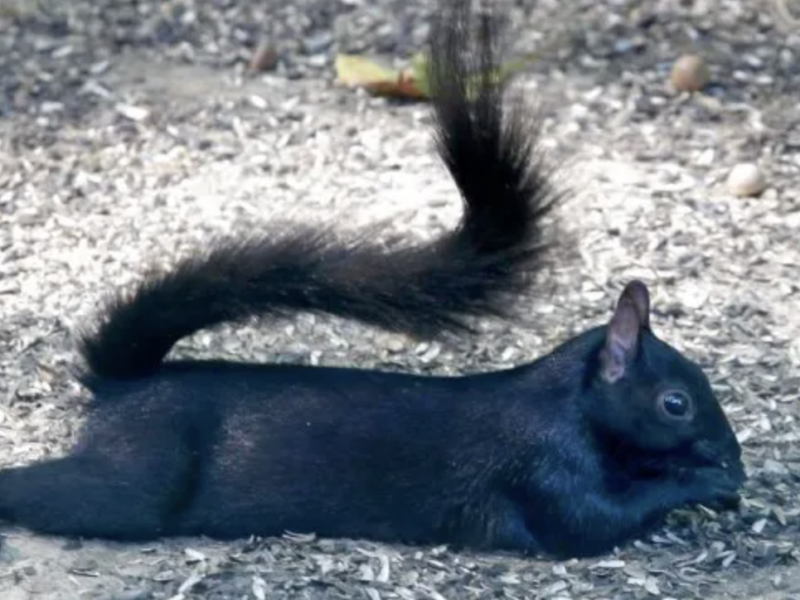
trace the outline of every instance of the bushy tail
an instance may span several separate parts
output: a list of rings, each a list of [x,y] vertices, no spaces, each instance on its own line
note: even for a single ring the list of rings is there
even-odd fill
[[[508,316],[514,295],[524,292],[528,276],[541,266],[545,249],[542,220],[559,197],[550,184],[549,173],[539,153],[537,131],[519,111],[510,111],[502,103],[503,89],[496,84],[495,36],[488,16],[474,23],[468,0],[447,0],[432,32],[430,80],[434,91],[434,115],[438,149],[464,200],[463,218],[455,230],[430,243],[385,248],[374,241],[380,232],[367,229],[355,239],[341,240],[331,232],[298,227],[277,235],[264,233],[244,240],[225,240],[177,264],[169,273],[144,280],[134,291],[111,302],[94,331],[82,337],[82,352],[93,375],[113,379],[136,378],[156,370],[176,341],[206,327],[257,317],[288,315],[300,311],[328,313],[384,328],[424,337],[467,330],[469,316]]]

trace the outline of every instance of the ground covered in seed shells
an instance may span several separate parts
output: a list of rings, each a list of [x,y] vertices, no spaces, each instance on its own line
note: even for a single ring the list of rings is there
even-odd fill
[[[577,193],[558,213],[568,249],[542,277],[524,325],[487,324],[484,335],[457,343],[420,343],[332,319],[309,318],[200,334],[180,345],[181,354],[451,373],[491,369],[533,359],[570,335],[607,318],[615,296],[628,278],[642,277],[653,285],[656,331],[706,366],[743,444],[749,477],[741,514],[715,514],[702,509],[677,512],[658,533],[596,560],[562,562],[301,537],[220,543],[195,538],[131,545],[49,539],[4,526],[0,551],[0,595],[5,599],[265,598],[421,599],[502,598],[799,598],[800,592],[800,200],[797,189],[800,151],[800,37],[774,21],[767,0],[614,1],[518,2],[510,14],[515,33],[511,52],[537,52],[539,58],[519,81],[528,97],[544,101],[547,141]],[[381,0],[47,1],[0,0],[0,464],[19,464],[64,450],[76,435],[86,397],[70,376],[76,358],[72,334],[89,321],[103,295],[137,278],[147,268],[166,264],[215,233],[254,230],[278,215],[345,227],[392,215],[395,231],[424,238],[452,225],[459,214],[455,190],[433,154],[425,105],[390,103],[333,85],[332,60],[337,51],[368,52],[389,61],[407,58],[425,39],[432,2]],[[674,94],[665,84],[672,59],[686,51],[703,52],[713,79],[703,95]],[[759,198],[734,198],[723,185],[728,171],[738,161],[758,161],[770,186]],[[255,51],[275,69],[249,77],[243,72]]]

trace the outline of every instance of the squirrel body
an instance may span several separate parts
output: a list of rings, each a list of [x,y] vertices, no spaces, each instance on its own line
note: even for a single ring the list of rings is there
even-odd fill
[[[538,149],[535,130],[524,127],[521,113],[504,112],[500,87],[489,81],[496,68],[494,31],[488,19],[475,20],[467,0],[447,0],[432,33],[431,75],[439,150],[465,201],[465,214],[457,230],[427,245],[385,249],[370,244],[371,233],[349,244],[310,230],[222,243],[179,263],[171,272],[144,280],[132,294],[111,301],[96,329],[83,337],[81,348],[89,369],[83,380],[94,395],[81,441],[67,456],[0,471],[0,518],[46,534],[144,541],[164,536],[205,535],[220,539],[310,531],[324,537],[346,537],[572,557],[598,555],[649,531],[671,510],[694,503],[735,503],[744,476],[739,445],[701,369],[651,332],[648,288],[636,281],[625,286],[610,321],[567,341],[535,362],[506,370],[456,377],[424,376],[345,368],[242,364],[222,361],[163,361],[176,341],[196,331],[219,323],[307,310],[332,313],[389,329],[427,335],[466,329],[466,316],[504,315],[509,296],[523,292],[527,275],[542,267],[543,218],[559,199]],[[479,25],[474,49],[467,33]]]

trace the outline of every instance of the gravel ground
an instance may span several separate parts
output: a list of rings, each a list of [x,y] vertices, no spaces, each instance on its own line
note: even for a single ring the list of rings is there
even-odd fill
[[[750,476],[741,514],[718,514],[702,509],[676,512],[665,529],[600,559],[562,562],[311,538],[256,539],[224,544],[193,538],[141,545],[64,541],[4,527],[0,557],[0,594],[5,599],[271,598],[457,599],[464,598],[751,598],[800,598],[800,243],[798,63],[800,37],[775,28],[764,0],[667,1],[517,2],[509,15],[517,33],[512,51],[540,54],[519,84],[545,105],[547,139],[577,194],[559,213],[568,249],[538,283],[541,292],[524,327],[486,323],[485,335],[453,344],[421,343],[336,320],[310,318],[199,334],[179,346],[180,354],[450,373],[492,369],[534,358],[575,332],[607,318],[616,293],[631,276],[652,282],[658,332],[706,366],[741,439]],[[343,227],[393,215],[395,231],[423,237],[452,225],[459,214],[455,190],[432,152],[425,105],[389,103],[334,86],[331,65],[336,51],[376,52],[388,61],[405,58],[425,40],[432,3],[421,0],[169,1],[78,0],[42,2],[0,0],[0,464],[17,464],[64,450],[80,424],[84,394],[71,378],[74,330],[89,321],[103,295],[135,279],[152,266],[167,264],[214,233],[253,230],[275,217],[309,219]],[[713,78],[705,94],[692,97],[672,93],[665,84],[672,59],[691,48],[706,56]],[[759,162],[770,186],[759,198],[734,198],[723,185],[731,165],[743,160]],[[276,70],[245,77],[245,67],[258,46],[275,48]]]

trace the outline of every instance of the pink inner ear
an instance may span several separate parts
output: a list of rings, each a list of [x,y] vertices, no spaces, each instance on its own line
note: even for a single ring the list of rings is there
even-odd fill
[[[607,327],[605,344],[600,354],[601,370],[601,376],[607,383],[614,383],[624,376],[637,351],[641,325],[639,309],[630,297],[623,293],[612,318]]]
[[[640,327],[647,329],[650,327],[649,319],[650,311],[650,295],[647,287],[641,280],[633,280],[627,284],[620,297],[620,302],[625,298],[632,302],[638,312]]]

